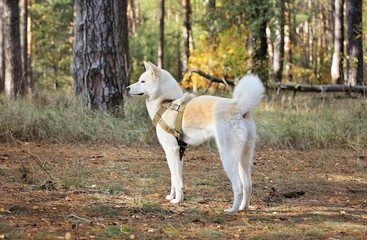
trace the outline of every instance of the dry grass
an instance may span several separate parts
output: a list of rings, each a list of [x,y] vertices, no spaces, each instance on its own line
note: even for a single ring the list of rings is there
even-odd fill
[[[125,106],[125,119],[117,118],[109,114],[93,112],[88,109],[83,102],[70,99],[62,95],[55,96],[39,94],[31,101],[24,100],[10,101],[4,98],[0,98],[0,141],[11,141],[15,140],[33,142],[72,143],[76,142],[90,144],[123,144],[131,146],[143,146],[138,140],[141,135],[150,128],[151,122],[148,116],[143,99],[133,98],[127,98]],[[290,95],[286,95],[276,98],[268,97],[262,102],[255,115],[255,121],[257,122],[259,139],[258,145],[264,147],[298,149],[340,148],[349,149],[362,149],[367,147],[367,99],[344,99],[329,97],[322,98],[317,95],[301,95],[294,98]],[[148,146],[152,144],[157,145],[157,140],[153,139],[148,142]],[[213,142],[205,146],[215,149]]]
[[[283,96],[275,98],[276,97],[266,99],[260,106],[257,112],[256,119],[258,128],[259,142],[260,146],[270,146],[283,149],[287,147],[295,149],[345,148],[358,149],[366,148],[367,136],[367,98],[361,98],[357,99],[349,98],[337,98],[333,96],[324,96],[307,94],[298,96],[294,98],[291,94],[284,94]]]

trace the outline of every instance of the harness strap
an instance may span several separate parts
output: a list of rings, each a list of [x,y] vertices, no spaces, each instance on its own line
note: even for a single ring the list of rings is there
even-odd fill
[[[158,123],[162,129],[176,137],[178,144],[180,147],[180,160],[182,160],[184,153],[185,149],[187,148],[187,144],[186,143],[182,141],[182,126],[183,114],[187,103],[185,104],[180,105],[174,104],[170,102],[164,102],[154,116],[152,121],[153,127],[140,138],[141,141],[145,141],[153,135],[154,135],[155,130],[155,126],[156,127]],[[175,129],[170,128],[167,124],[163,121],[162,116],[167,109],[171,109],[172,110],[177,111],[176,123],[175,124]]]

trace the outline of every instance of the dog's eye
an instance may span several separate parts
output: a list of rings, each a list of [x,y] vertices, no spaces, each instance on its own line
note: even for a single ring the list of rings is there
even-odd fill
[[[145,83],[144,79],[143,81],[142,79],[141,83]]]

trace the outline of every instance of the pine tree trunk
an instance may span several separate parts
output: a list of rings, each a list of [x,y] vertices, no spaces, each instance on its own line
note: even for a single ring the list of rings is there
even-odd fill
[[[26,94],[26,87],[27,81],[28,75],[27,77],[28,63],[27,59],[28,57],[28,52],[27,48],[28,48],[27,42],[27,38],[28,18],[28,11],[27,0],[21,0],[21,51],[22,65],[23,77],[22,75],[21,93],[22,95]]]
[[[0,92],[1,94],[4,90],[5,72],[5,63],[4,48],[4,44],[3,25],[3,1],[0,1]]]
[[[157,64],[159,68],[164,68],[164,24],[165,6],[165,0],[160,0],[160,15],[159,32],[159,36],[158,55],[158,64]]]
[[[253,72],[253,60],[252,60],[254,56],[253,57],[254,53],[254,36],[252,28],[250,27],[248,30],[248,37],[247,48],[249,59],[247,62],[247,74],[252,74]]]
[[[183,48],[183,70],[185,71],[188,67],[188,62],[187,64],[190,54],[190,34],[191,30],[190,15],[191,11],[190,6],[190,0],[183,0],[183,13],[184,11],[183,18],[183,41],[184,39]]]
[[[26,89],[26,94],[31,96],[33,92],[34,85],[33,78],[31,61],[32,57],[32,25],[31,16],[28,12],[27,27],[27,70]],[[31,6],[31,0],[27,0],[28,3],[27,4],[29,9]]]
[[[335,0],[334,3],[334,7],[335,11],[334,16],[334,50],[332,63],[331,70],[332,84],[342,84],[344,83],[343,76],[343,66],[342,62],[344,58],[344,22],[344,13],[343,15],[344,9],[344,0]]]
[[[285,21],[284,16],[284,0],[277,0],[275,9],[276,13],[275,22],[275,39],[273,45],[274,45],[273,66],[273,70],[272,77],[273,81],[277,82],[281,82],[282,78],[283,67],[284,57],[284,25]]]
[[[273,43],[271,34],[271,30],[268,22],[266,29],[267,41],[268,47],[269,63],[270,68],[273,69],[273,55],[274,57]]]
[[[19,14],[19,6],[18,1],[10,0],[3,0],[3,15],[4,19],[3,26],[4,50],[5,60],[5,68],[4,85],[5,95],[10,98],[15,98],[19,92],[22,78],[21,50],[20,43]]]
[[[123,94],[128,82],[128,61],[127,22],[127,18],[126,14],[127,8],[126,1],[112,0],[93,0],[89,1],[77,0],[75,6],[76,13],[74,27],[73,67],[73,84],[75,95],[82,95],[87,101],[89,106],[93,109],[101,111],[105,111],[112,108],[116,109],[115,114],[119,114],[118,110],[123,106]]]
[[[362,25],[362,0],[347,0],[347,15],[348,37],[347,51],[348,57],[347,68],[347,77],[349,85],[363,85],[363,58]]]
[[[206,10],[207,14],[209,14],[216,11],[216,0],[206,0]],[[214,28],[213,24],[209,23],[208,24],[208,29],[207,27],[209,43],[211,43],[213,41],[214,33]]]
[[[290,2],[286,2],[285,20],[284,35],[285,33],[284,42],[285,63],[285,77],[289,82],[293,81],[292,68],[293,61],[292,54],[292,38],[291,34],[292,34],[291,28],[292,30],[292,25],[291,17],[292,19],[291,10],[291,6]]]

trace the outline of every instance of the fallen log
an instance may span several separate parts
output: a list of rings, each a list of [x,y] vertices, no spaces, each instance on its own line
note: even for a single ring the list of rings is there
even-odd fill
[[[279,83],[271,84],[267,87],[271,88],[276,89],[278,94],[281,90],[291,90],[297,92],[297,91],[306,92],[318,92],[322,93],[331,92],[351,92],[360,93],[367,96],[367,86],[362,86],[340,85],[315,85],[299,84]],[[227,86],[235,86],[235,81],[221,78],[210,75],[198,69],[189,68],[188,71],[192,73],[195,73],[210,80],[210,81],[205,91],[206,94],[208,90],[213,82],[223,83]]]
[[[354,92],[358,93],[365,94],[367,93],[367,86],[360,86],[340,85],[318,85],[294,84],[282,83],[278,83],[271,86],[272,88],[276,88],[278,91],[281,90],[289,90],[307,92],[318,92],[322,93],[331,92]]]

